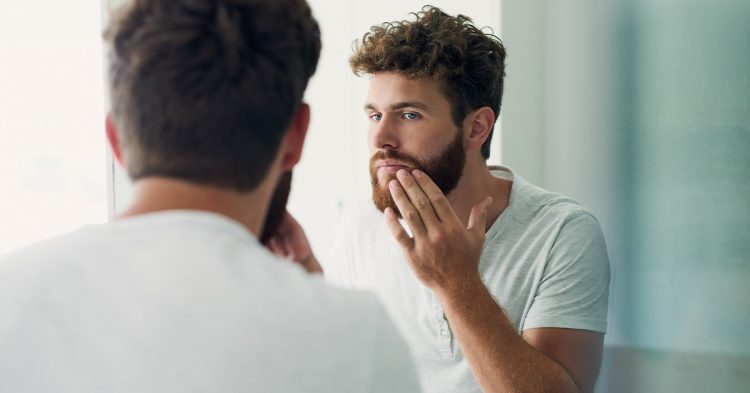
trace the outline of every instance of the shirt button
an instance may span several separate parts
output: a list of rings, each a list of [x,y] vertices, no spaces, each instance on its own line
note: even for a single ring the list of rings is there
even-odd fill
[[[448,330],[444,329],[440,331],[440,333],[442,337],[446,337],[446,339],[449,335],[449,334]]]

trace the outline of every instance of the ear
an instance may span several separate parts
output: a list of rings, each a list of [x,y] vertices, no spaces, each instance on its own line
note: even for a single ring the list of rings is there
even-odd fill
[[[281,144],[281,166],[283,170],[290,170],[300,161],[305,140],[310,120],[310,108],[308,104],[302,103],[299,108],[292,121]]]
[[[469,113],[464,120],[465,140],[465,146],[467,150],[481,150],[481,147],[489,136],[493,129],[495,121],[495,116],[493,110],[486,106],[477,109]]]
[[[119,164],[124,167],[120,142],[117,130],[112,117],[111,113],[107,113],[105,123],[106,135],[114,157]]]

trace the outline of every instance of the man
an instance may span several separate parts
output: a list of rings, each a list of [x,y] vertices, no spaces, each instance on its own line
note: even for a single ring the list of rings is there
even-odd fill
[[[454,17],[428,6],[412,20],[374,26],[362,39],[350,61],[355,73],[371,75],[365,111],[369,119],[368,141],[372,157],[370,164],[375,210],[369,205],[347,218],[337,259],[323,266],[330,281],[376,291],[410,345],[426,392],[591,392],[599,370],[606,320],[609,276],[608,257],[598,221],[576,202],[530,184],[507,167],[487,167],[492,131],[500,112],[506,52],[499,39],[474,27],[470,19],[461,15]]]
[[[132,205],[112,223],[84,228],[13,253],[0,262],[0,392],[415,392],[420,388],[406,346],[373,295],[330,288],[295,264],[276,258],[257,241],[271,197],[281,175],[291,170],[300,158],[309,118],[309,107],[301,101],[309,78],[314,73],[320,50],[319,29],[305,0],[134,0],[113,19],[106,35],[110,51],[111,116],[107,118],[107,135],[114,154],[134,180],[135,196]]]

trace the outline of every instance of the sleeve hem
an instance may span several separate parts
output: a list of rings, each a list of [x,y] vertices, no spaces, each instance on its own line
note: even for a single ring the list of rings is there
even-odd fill
[[[607,332],[607,320],[574,318],[556,317],[544,317],[546,318],[530,319],[524,320],[523,330],[535,328],[561,328],[587,330],[603,333]]]

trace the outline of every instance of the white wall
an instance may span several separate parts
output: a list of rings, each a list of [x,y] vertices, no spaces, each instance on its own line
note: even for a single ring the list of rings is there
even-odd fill
[[[40,0],[31,2],[0,2],[0,254],[48,237],[64,233],[83,225],[106,222],[106,179],[103,165],[105,152],[103,139],[101,46],[99,8],[97,3]]]

